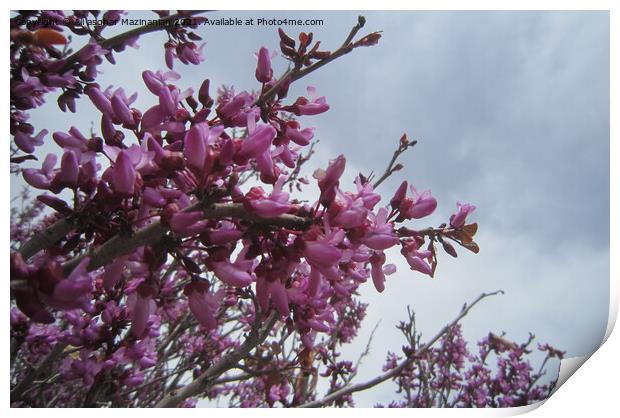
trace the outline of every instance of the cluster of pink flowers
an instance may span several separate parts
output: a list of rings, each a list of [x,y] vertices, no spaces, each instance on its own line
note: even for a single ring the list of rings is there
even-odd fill
[[[397,393],[401,393],[401,400],[391,402],[388,407],[511,407],[522,406],[546,399],[556,386],[552,376],[547,376],[547,383],[543,382],[545,375],[544,366],[553,359],[561,360],[565,353],[547,345],[538,344],[538,350],[545,354],[538,369],[534,370],[527,356],[534,337],[532,335],[526,343],[518,344],[491,333],[478,343],[479,353],[471,352],[462,336],[461,325],[454,325],[445,335],[438,346],[426,351],[424,355],[408,365],[393,379],[398,386]],[[389,353],[383,371],[395,369],[402,358],[394,353]],[[416,350],[415,344],[403,347],[404,354]],[[401,330],[407,326],[401,322]]]
[[[17,169],[29,185],[45,192],[36,199],[55,211],[36,224],[34,236],[25,231],[39,211],[24,216],[28,223],[12,223],[11,290],[14,305],[11,312],[11,335],[16,344],[13,382],[28,381],[32,373],[26,364],[36,364],[51,356],[58,364],[58,377],[51,386],[11,394],[14,406],[78,405],[153,406],[187,374],[197,377],[242,345],[241,335],[254,329],[254,324],[275,314],[282,338],[295,334],[300,344],[293,348],[294,358],[283,358],[279,349],[260,346],[246,357],[243,369],[273,364],[275,369],[239,384],[223,382],[206,392],[210,399],[229,394],[241,406],[299,405],[315,396],[289,384],[287,373],[299,372],[299,380],[316,373],[315,360],[324,362],[333,390],[355,369],[350,361],[337,360],[336,346],[354,340],[367,307],[357,299],[359,287],[371,280],[378,293],[391,284],[385,278],[396,271],[395,264],[387,263],[385,250],[398,247],[412,270],[433,277],[437,263],[436,244],[441,243],[448,254],[457,256],[448,240],[474,251],[476,224],[466,223],[475,206],[460,203],[448,222],[434,228],[416,229],[418,220],[433,214],[438,204],[429,190],[420,193],[405,180],[386,203],[367,178],[358,175],[351,191],[341,182],[347,159],[341,154],[314,172],[315,185],[299,174],[305,150],[314,138],[314,128],[303,126],[307,118],[330,110],[326,99],[309,86],[308,95],[289,100],[290,73],[277,80],[271,62],[275,55],[261,46],[254,75],[260,86],[253,92],[222,88],[212,98],[208,78],[197,90],[181,87],[180,75],[171,70],[174,57],[185,64],[200,64],[202,47],[193,44],[200,37],[182,26],[169,28],[170,41],[165,45],[165,61],[170,71],[146,70],[141,74],[152,105],[144,110],[133,107],[137,96],[117,86],[100,86],[94,80],[103,57],[113,62],[112,53],[138,41],[128,37],[110,49],[96,40],[103,26],[82,34],[93,37],[72,61],[52,47],[62,39],[63,26],[45,27],[46,44],[15,23],[11,35],[11,129],[17,149],[31,154],[44,141],[46,130],[34,135],[23,111],[43,104],[43,95],[62,87],[59,106],[75,112],[76,100],[83,93],[100,113],[100,131],[86,136],[76,127],[51,134],[62,155],[47,154],[38,168]],[[331,56],[329,51],[319,51],[310,34],[300,33],[299,43],[279,29],[281,51],[297,70]],[[66,232],[32,252],[25,252],[25,239],[38,240],[60,224],[68,225]],[[316,189],[316,201],[304,204],[291,195],[293,186]],[[376,44],[377,32],[346,48]],[[64,26],[80,36],[79,18]],[[256,174],[257,184],[250,188],[245,181]],[[181,405],[195,406],[195,399],[186,398]],[[59,194],[65,190],[74,198],[65,201]],[[405,135],[399,144],[405,148],[411,144]],[[120,12],[106,12],[103,16],[116,17]],[[15,157],[16,166],[28,158]],[[162,19],[172,14],[160,10]]]

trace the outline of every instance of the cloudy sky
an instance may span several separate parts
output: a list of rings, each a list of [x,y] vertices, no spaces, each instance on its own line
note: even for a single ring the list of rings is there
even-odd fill
[[[372,327],[382,320],[358,378],[365,379],[379,372],[387,350],[398,350],[403,342],[394,326],[405,317],[407,304],[417,312],[419,327],[428,338],[458,313],[462,304],[485,292],[502,289],[507,293],[480,304],[463,322],[466,338],[473,342],[492,332],[505,331],[510,339],[524,341],[531,330],[540,342],[549,342],[573,356],[586,355],[599,346],[607,324],[609,297],[609,16],[607,12],[398,12],[365,12],[368,31],[383,30],[380,45],[360,49],[299,81],[289,96],[302,95],[309,84],[326,97],[332,109],[326,114],[301,119],[304,126],[316,126],[317,154],[307,171],[326,166],[328,159],[344,153],[348,160],[343,188],[351,190],[355,174],[383,170],[403,131],[420,143],[401,160],[407,167],[381,186],[380,191],[389,196],[404,178],[421,189],[431,188],[440,203],[435,215],[414,225],[420,228],[441,223],[455,210],[457,199],[477,205],[473,218],[480,224],[477,240],[482,250],[477,256],[460,250],[459,259],[441,256],[435,280],[410,271],[397,253],[392,255],[400,271],[387,279],[385,292],[379,296],[370,283],[363,287],[361,296],[371,304],[358,342],[342,352],[354,359],[363,350]],[[208,27],[200,30],[207,43],[203,65],[176,68],[182,75],[179,86],[198,88],[204,78],[210,78],[212,85],[233,84],[238,90],[256,88],[253,53],[261,47],[278,48],[277,27]],[[124,52],[115,67],[105,64],[98,82],[139,92],[138,108],[149,108],[156,99],[143,87],[139,69],[164,69],[162,46],[166,36],[156,32],[140,39],[141,49]],[[323,27],[286,27],[287,32],[313,31],[326,50],[338,47],[356,20],[359,12],[213,12],[211,16],[315,18],[324,20]],[[33,125],[55,131],[75,125],[87,133],[98,114],[88,100],[79,101],[80,114],[61,117],[45,108],[32,112]],[[370,406],[377,400],[386,402],[393,398],[390,383],[355,397],[359,406]],[[12,178],[12,195],[22,183]],[[40,148],[41,153],[58,150],[52,145]],[[284,59],[273,64],[283,71]]]

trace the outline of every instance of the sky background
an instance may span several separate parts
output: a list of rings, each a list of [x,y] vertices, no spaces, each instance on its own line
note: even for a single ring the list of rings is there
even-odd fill
[[[316,126],[317,154],[304,170],[309,173],[340,153],[347,156],[347,170],[341,183],[343,190],[353,190],[352,180],[357,173],[382,172],[403,132],[420,142],[402,157],[405,167],[378,189],[388,199],[404,178],[421,190],[431,188],[439,203],[436,213],[411,225],[416,229],[440,224],[456,210],[456,200],[474,203],[477,207],[471,218],[480,224],[476,240],[482,248],[478,256],[460,249],[458,260],[442,254],[434,280],[410,270],[397,250],[391,254],[399,272],[388,277],[384,293],[378,294],[370,282],[361,287],[362,298],[371,304],[357,342],[342,350],[353,361],[364,349],[373,326],[381,321],[358,377],[362,381],[379,373],[387,350],[400,350],[403,340],[394,325],[405,318],[407,304],[416,311],[419,329],[429,338],[458,313],[462,305],[484,292],[502,289],[507,293],[487,300],[473,310],[463,322],[466,339],[473,343],[492,331],[521,342],[533,331],[539,342],[548,342],[574,356],[589,354],[599,346],[607,324],[609,301],[609,14],[605,12],[445,12],[409,11],[387,12],[213,12],[211,17],[324,19],[324,26],[284,28],[290,34],[312,30],[324,49],[337,49],[361,13],[368,19],[362,34],[381,29],[384,35],[377,46],[358,49],[296,83],[289,95],[292,100],[310,85],[327,98],[331,111],[321,115],[301,118],[303,127]],[[254,53],[262,46],[278,50],[277,27],[203,27],[197,31],[205,38],[205,61],[199,66],[184,66],[177,61],[174,68],[183,76],[177,85],[197,89],[206,77],[212,86],[233,84],[238,91],[256,88]],[[163,32],[142,36],[139,50],[130,49],[117,56],[117,66],[101,65],[100,85],[121,86],[140,95],[134,106],[145,110],[157,100],[143,85],[140,71],[164,69]],[[86,97],[78,101],[78,114],[61,114],[53,105],[32,111],[31,122],[38,128],[65,132],[73,124],[84,132],[99,131],[99,114]],[[370,406],[396,398],[389,382],[355,396],[358,406]],[[38,149],[39,155],[59,151],[49,135],[48,144]],[[11,177],[11,194],[15,196],[24,182]],[[279,57],[273,62],[278,75],[286,68],[286,62]],[[316,197],[311,186],[305,197]]]

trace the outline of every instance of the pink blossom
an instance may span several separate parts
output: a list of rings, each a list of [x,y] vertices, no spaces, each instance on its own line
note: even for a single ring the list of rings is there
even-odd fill
[[[24,132],[19,130],[15,132],[14,139],[15,143],[19,149],[27,153],[31,153],[34,152],[36,146],[43,145],[43,138],[47,135],[48,131],[43,128],[36,136],[32,136]]]
[[[205,282],[195,280],[185,286],[184,291],[188,298],[188,303],[190,310],[200,324],[208,330],[216,328],[216,315],[224,297],[225,292],[222,288],[214,293],[209,291],[209,285]]]
[[[458,212],[450,216],[450,225],[454,228],[461,228],[465,224],[467,216],[475,210],[476,206],[466,203],[457,202]]]
[[[251,284],[253,280],[253,278],[250,272],[252,265],[252,260],[242,260],[240,255],[234,264],[229,261],[213,262],[213,271],[216,276],[225,283],[231,286],[238,287],[245,287]]]
[[[136,173],[130,157],[126,150],[121,150],[116,158],[112,171],[112,185],[117,192],[126,195],[133,195],[136,181]]]
[[[257,55],[258,59],[257,69],[256,67],[255,75],[258,81],[262,83],[266,83],[270,81],[273,77],[273,71],[271,67],[271,59],[270,54],[268,49],[264,47],[261,47]]]
[[[431,196],[431,191],[427,190],[421,193],[418,193],[415,187],[411,186],[411,191],[413,195],[413,198],[406,197],[401,202],[399,206],[400,211],[400,215],[406,219],[419,219],[427,216],[433,213],[437,206],[437,202],[435,198]]]
[[[399,239],[394,232],[392,223],[387,221],[388,212],[386,208],[380,208],[376,216],[374,216],[374,221],[369,228],[362,240],[363,243],[370,248],[376,250],[384,250],[393,246],[399,242]]]
[[[22,173],[25,181],[32,186],[39,189],[48,189],[50,186],[53,176],[52,177],[54,167],[57,161],[57,158],[55,154],[47,154],[42,165],[42,169],[24,169]]]
[[[240,151],[240,155],[246,158],[255,158],[267,151],[276,135],[276,130],[270,125],[260,125],[244,140]]]
[[[326,101],[325,97],[316,97],[316,91],[314,87],[308,87],[307,90],[310,96],[311,100],[306,99],[308,98],[302,97],[298,98],[296,102],[292,105],[292,110],[297,116],[306,115],[315,115],[326,112],[330,108]]]

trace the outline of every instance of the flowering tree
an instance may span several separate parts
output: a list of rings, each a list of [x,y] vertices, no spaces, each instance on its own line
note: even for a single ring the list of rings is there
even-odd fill
[[[22,210],[13,210],[11,222],[11,405],[16,406],[159,406],[163,407],[194,406],[198,399],[226,399],[231,406],[353,406],[352,394],[392,379],[398,386],[399,399],[389,406],[516,406],[547,398],[554,385],[540,383],[548,360],[564,354],[546,344],[537,347],[547,355],[536,372],[526,358],[534,336],[521,345],[491,333],[479,343],[479,353],[471,353],[461,335],[460,320],[481,300],[502,291],[485,294],[463,307],[457,317],[426,342],[416,330],[413,312],[398,327],[406,338],[401,353],[389,353],[382,371],[368,382],[356,382],[359,363],[343,359],[338,349],[356,338],[367,308],[357,290],[369,282],[381,293],[396,265],[387,263],[385,251],[397,245],[414,274],[434,276],[439,248],[456,258],[456,244],[477,254],[476,224],[467,221],[475,206],[458,202],[456,212],[441,226],[420,228],[419,220],[433,213],[438,203],[429,191],[419,192],[405,181],[384,201],[377,188],[402,167],[397,158],[416,143],[403,134],[383,175],[357,175],[353,191],[340,183],[347,159],[340,154],[307,179],[300,168],[313,154],[314,129],[305,125],[306,118],[329,111],[328,101],[309,86],[307,96],[288,98],[290,84],[357,49],[378,44],[380,32],[359,35],[366,21],[361,16],[338,49],[326,50],[307,32],[293,38],[279,28],[281,59],[289,60],[289,69],[277,78],[270,63],[276,54],[263,47],[257,52],[256,91],[248,92],[222,86],[213,97],[208,78],[196,90],[179,88],[180,76],[172,70],[176,61],[195,66],[203,61],[199,32],[204,13],[157,11],[157,22],[106,39],[106,28],[117,23],[122,11],[34,11],[16,13],[11,19],[11,171],[44,193],[31,200],[24,191]],[[152,107],[142,110],[131,107],[137,94],[97,84],[97,67],[106,59],[111,63],[142,36],[157,29],[168,32],[164,59],[170,71],[146,70],[141,75],[152,97]],[[27,110],[42,106],[50,96],[57,96],[59,110],[75,112],[84,100],[90,100],[101,114],[100,131],[87,136],[74,126],[50,136],[60,149],[44,157],[39,168],[22,168],[24,161],[37,160],[36,148],[49,140],[49,132],[29,125]],[[293,196],[304,188],[317,192],[315,201],[306,204]],[[69,37],[89,39],[78,51],[72,51]],[[321,378],[330,386],[325,394],[316,389]]]

